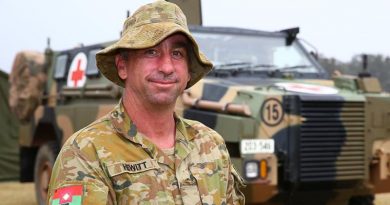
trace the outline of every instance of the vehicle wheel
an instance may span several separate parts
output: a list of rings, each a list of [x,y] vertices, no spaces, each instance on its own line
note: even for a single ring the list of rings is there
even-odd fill
[[[55,141],[51,141],[49,142],[48,142],[42,146],[40,148],[37,155],[36,160],[34,171],[35,190],[37,202],[40,205],[45,205],[46,203],[47,197],[48,187],[53,166],[59,151],[59,146],[57,142]]]
[[[20,146],[19,152],[20,158],[19,157],[20,175],[20,182],[33,182],[34,180],[34,170],[36,155],[37,157],[38,148],[34,147],[32,147]]]
[[[358,196],[352,197],[349,201],[349,205],[374,205],[374,199],[375,199],[374,195],[366,195],[364,196]]]

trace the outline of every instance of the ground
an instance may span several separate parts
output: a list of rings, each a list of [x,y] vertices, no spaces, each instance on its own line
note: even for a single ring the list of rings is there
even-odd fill
[[[1,182],[0,185],[0,196],[1,202],[0,204],[9,205],[37,205],[35,197],[34,188],[34,184],[32,183],[7,182]],[[375,204],[378,205],[390,205],[390,194],[377,194],[376,197]]]
[[[37,205],[35,195],[34,188],[34,184],[32,183],[7,182],[1,182],[0,185],[0,197],[1,201],[0,204],[9,205]]]

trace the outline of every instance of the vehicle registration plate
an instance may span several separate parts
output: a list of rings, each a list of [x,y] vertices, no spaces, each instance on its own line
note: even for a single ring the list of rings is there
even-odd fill
[[[245,140],[241,140],[240,148],[241,154],[247,154],[266,153],[274,153],[274,140],[272,139],[243,139]]]

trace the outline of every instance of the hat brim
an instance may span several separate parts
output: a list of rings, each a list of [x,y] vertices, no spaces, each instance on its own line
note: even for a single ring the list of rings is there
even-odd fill
[[[197,82],[213,68],[212,64],[199,49],[198,45],[188,30],[187,30],[175,23],[171,22],[161,22],[157,23],[152,23],[140,26],[133,29],[129,29],[128,32],[124,33],[118,41],[102,50],[96,54],[96,62],[97,66],[103,75],[111,81],[124,88],[124,82],[118,75],[115,62],[115,56],[118,52],[119,49],[141,49],[153,47],[169,36],[176,33],[182,33],[190,40],[193,47],[193,53],[190,54],[190,61],[189,70],[191,77],[190,81],[187,84],[186,88],[189,88]]]

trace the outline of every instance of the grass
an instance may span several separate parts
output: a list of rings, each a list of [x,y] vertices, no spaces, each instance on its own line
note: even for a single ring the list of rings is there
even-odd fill
[[[0,197],[1,201],[0,204],[9,205],[37,205],[36,198],[35,199],[34,185],[33,183],[29,183],[9,182],[0,182]]]
[[[390,194],[377,194],[375,197],[375,204],[378,205],[390,205]]]

